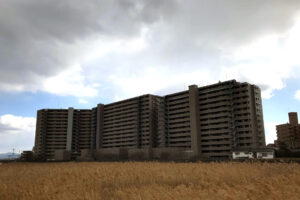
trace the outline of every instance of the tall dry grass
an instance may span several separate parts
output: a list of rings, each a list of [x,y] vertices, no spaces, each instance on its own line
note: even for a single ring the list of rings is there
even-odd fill
[[[170,163],[142,162],[133,162],[119,163],[13,163],[0,165],[0,200],[19,199],[210,199],[214,200],[219,199],[237,199],[241,200],[248,199],[300,199],[300,164],[272,163]]]

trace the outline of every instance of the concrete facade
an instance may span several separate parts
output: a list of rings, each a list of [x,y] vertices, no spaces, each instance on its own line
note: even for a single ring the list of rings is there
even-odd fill
[[[240,83],[233,80],[202,87],[191,85],[188,90],[164,96],[157,96],[148,94],[105,105],[100,104],[90,110],[66,109],[43,109],[38,111],[37,116],[35,147],[35,154],[45,159],[53,159],[55,150],[61,150],[71,151],[72,159],[84,159],[85,155],[90,155],[99,160],[141,160],[165,158],[174,159],[184,156],[188,158],[215,157],[230,157],[232,148],[245,147],[265,147],[264,125],[260,90],[257,86],[246,83]]]
[[[277,136],[276,146],[280,146],[282,143],[286,145],[287,148],[291,150],[295,150],[300,149],[300,126],[298,123],[298,117],[296,112],[291,112],[287,115],[289,115],[289,123],[278,125],[276,126]]]
[[[54,156],[53,160],[58,161],[70,161],[71,159],[71,151],[60,149],[59,150],[55,150],[54,152]]]

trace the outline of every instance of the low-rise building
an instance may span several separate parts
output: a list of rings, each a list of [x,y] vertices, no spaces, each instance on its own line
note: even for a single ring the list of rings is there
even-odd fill
[[[274,159],[275,157],[275,150],[272,148],[242,148],[240,149],[236,149],[232,151],[232,158],[235,159]]]

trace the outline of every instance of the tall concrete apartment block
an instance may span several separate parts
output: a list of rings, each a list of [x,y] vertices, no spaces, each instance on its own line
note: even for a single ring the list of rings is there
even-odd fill
[[[241,147],[254,148],[265,146],[265,139],[262,106],[260,89],[256,86],[245,83],[240,83],[233,80],[202,87],[191,85],[188,90],[164,96],[145,95],[105,105],[101,104],[91,110],[65,109],[43,109],[38,111],[37,118],[35,148],[35,154],[46,159],[55,159],[56,152],[69,152],[72,159],[86,156],[86,152],[92,152],[99,159],[109,156],[117,158],[121,154],[127,159],[140,157],[147,158],[184,157],[194,158],[209,157],[229,157],[233,149]]]
[[[283,142],[287,147],[287,148],[291,150],[295,150],[300,149],[300,124],[298,124],[298,117],[296,112],[290,112],[289,114],[288,112],[289,119],[289,123],[278,125],[276,126],[277,134],[277,141],[278,145],[282,144]]]

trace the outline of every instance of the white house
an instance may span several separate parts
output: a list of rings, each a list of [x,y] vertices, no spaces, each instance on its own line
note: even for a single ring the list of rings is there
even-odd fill
[[[274,159],[275,156],[274,149],[268,148],[250,148],[246,149],[236,149],[232,151],[232,158],[235,159],[255,159],[253,158],[260,159]]]
[[[256,153],[256,158],[259,159],[274,159],[275,155],[274,156],[274,151],[270,152],[272,151],[269,152],[263,151],[259,152]]]
[[[248,151],[233,151],[232,154],[232,158],[235,159],[253,159],[254,157],[253,153]]]

